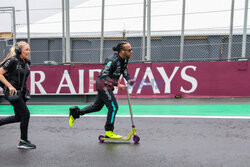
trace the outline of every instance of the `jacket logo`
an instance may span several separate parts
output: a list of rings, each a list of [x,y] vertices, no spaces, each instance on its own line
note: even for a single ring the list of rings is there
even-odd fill
[[[107,64],[107,66],[111,66],[112,62],[113,61],[109,61]]]

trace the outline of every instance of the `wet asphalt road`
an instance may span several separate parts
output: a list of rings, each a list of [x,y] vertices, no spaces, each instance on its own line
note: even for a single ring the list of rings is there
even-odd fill
[[[132,140],[128,142],[104,143],[99,143],[97,137],[104,132],[103,127],[105,121],[105,117],[86,117],[76,121],[72,129],[67,127],[67,117],[31,117],[29,133],[29,139],[38,146],[36,150],[18,150],[16,147],[19,136],[19,123],[7,125],[0,127],[0,166],[3,167],[96,167],[121,167],[125,166],[148,167],[226,167],[250,167],[250,120],[226,119],[212,119],[172,118],[135,118],[137,132],[141,139],[140,144],[135,145]],[[117,117],[116,120],[115,132],[125,136],[130,130],[130,118],[125,118]]]

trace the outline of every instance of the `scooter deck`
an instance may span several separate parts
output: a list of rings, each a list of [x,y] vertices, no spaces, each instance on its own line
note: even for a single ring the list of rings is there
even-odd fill
[[[130,132],[127,137],[124,137],[117,139],[105,137],[104,135],[100,135],[99,138],[99,139],[101,142],[106,141],[129,141],[132,137],[133,135],[136,136],[136,130],[134,126]]]
[[[107,141],[128,141],[132,138],[130,137],[131,138],[126,137],[125,139],[125,137],[118,139],[111,138],[105,137],[100,140]]]

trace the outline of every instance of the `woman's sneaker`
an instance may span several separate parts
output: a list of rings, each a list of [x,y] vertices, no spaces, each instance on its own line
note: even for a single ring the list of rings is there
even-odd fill
[[[28,141],[20,141],[17,147],[19,148],[17,149],[35,149],[36,147],[37,146],[31,143],[31,142],[27,140]]]

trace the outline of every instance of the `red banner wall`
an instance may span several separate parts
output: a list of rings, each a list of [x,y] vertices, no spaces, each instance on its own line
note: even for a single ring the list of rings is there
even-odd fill
[[[129,89],[133,97],[143,98],[148,97],[172,97],[179,95],[186,97],[239,97],[250,96],[250,73],[248,69],[249,61],[236,61],[232,62],[197,62],[175,63],[130,63],[128,67],[131,78],[136,78],[136,84]],[[88,94],[95,93],[94,90],[93,83],[102,67],[100,64],[83,64],[79,65],[67,65],[45,66],[31,66],[31,73],[27,83],[31,91],[31,94]],[[115,89],[115,93],[118,97],[122,97],[127,93],[124,91]],[[125,79],[120,79],[123,84]]]

